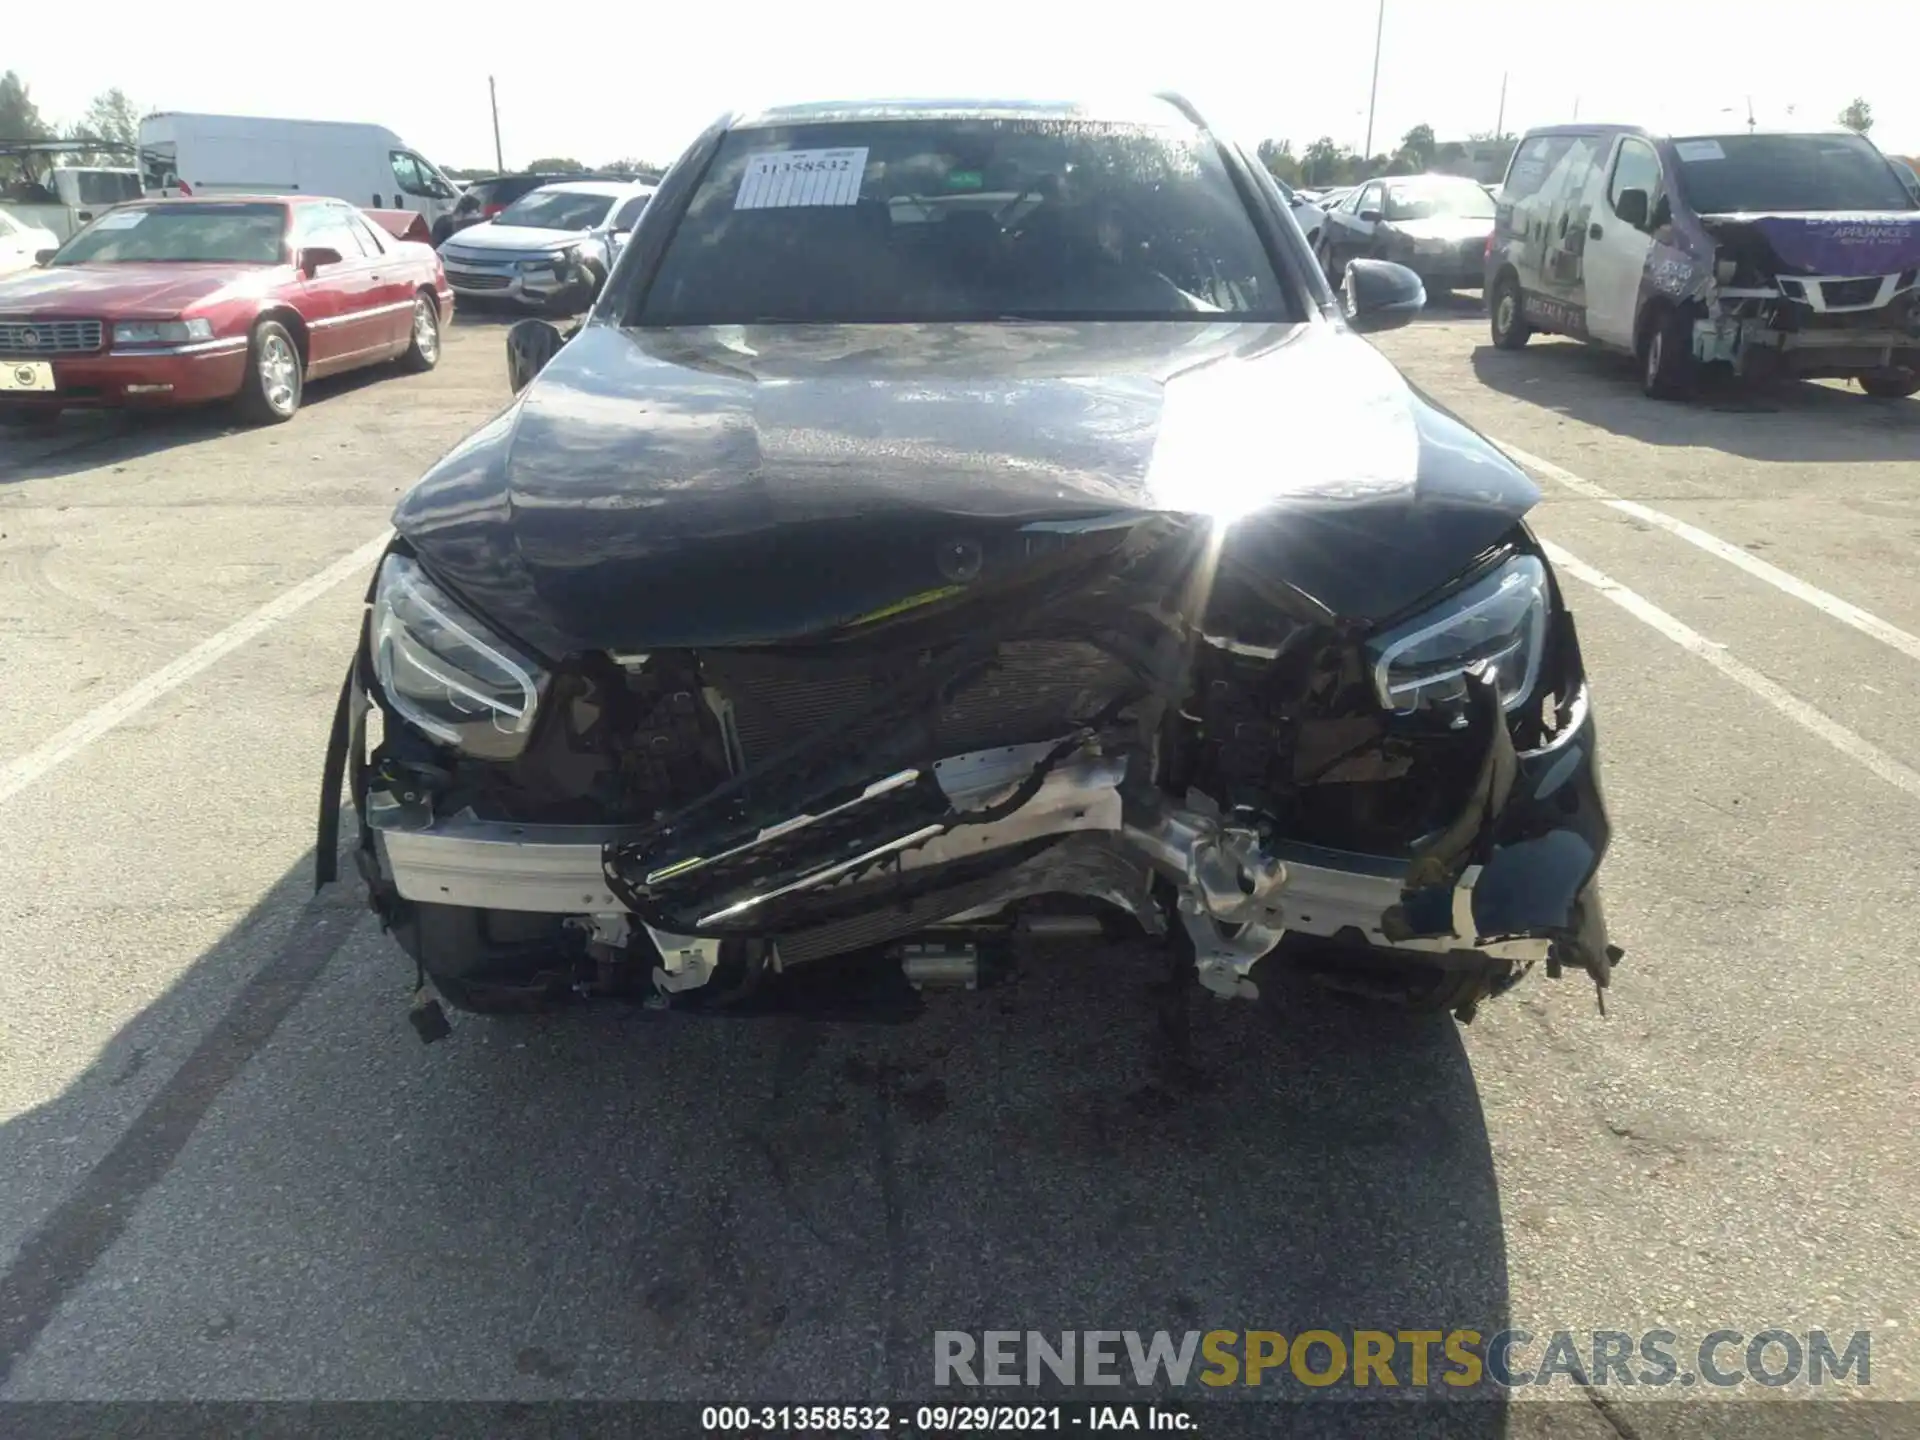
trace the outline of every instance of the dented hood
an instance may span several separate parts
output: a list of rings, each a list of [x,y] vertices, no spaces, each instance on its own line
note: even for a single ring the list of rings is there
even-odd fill
[[[1406,608],[1459,573],[1538,499],[1534,485],[1496,449],[1418,393],[1363,339],[1330,326],[1177,323],[727,327],[641,331],[591,324],[562,350],[516,404],[446,457],[398,505],[394,522],[428,569],[487,616],[551,655],[572,650],[770,643],[812,635],[945,585],[988,585],[1073,539],[1176,516],[1217,527],[1234,559],[1311,595],[1337,615],[1370,621]]]
[[[1889,274],[1920,267],[1920,211],[1888,211],[1857,213],[1733,213],[1701,216],[1702,223],[1713,235],[1723,235],[1729,227],[1741,227],[1759,235],[1771,249],[1783,271],[1796,274],[1864,277]]]

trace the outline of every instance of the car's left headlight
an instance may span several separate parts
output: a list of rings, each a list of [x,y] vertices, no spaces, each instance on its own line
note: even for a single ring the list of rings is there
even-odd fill
[[[145,346],[189,343],[213,338],[212,322],[204,317],[186,320],[163,321],[117,322],[113,325],[113,342],[115,346]]]
[[[402,716],[430,736],[477,758],[501,760],[517,757],[528,741],[547,676],[537,662],[469,613],[428,579],[412,559],[391,554],[382,565],[373,607],[370,638],[375,672],[387,702]]]
[[[1496,686],[1503,709],[1513,710],[1530,696],[1539,674],[1546,638],[1550,590],[1546,565],[1534,555],[1517,555],[1423,613],[1370,640],[1368,647],[1374,688],[1383,707],[1402,713],[1465,697],[1467,675],[1482,677]]]

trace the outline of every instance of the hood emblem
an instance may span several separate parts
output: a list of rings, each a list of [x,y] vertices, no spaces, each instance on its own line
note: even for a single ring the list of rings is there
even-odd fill
[[[936,564],[941,576],[951,582],[962,584],[970,582],[978,577],[983,567],[984,557],[982,548],[978,541],[968,537],[947,537],[936,544]]]
[[[38,331],[32,328],[26,328],[21,331],[19,337],[22,348],[38,348],[40,341],[40,336]]]

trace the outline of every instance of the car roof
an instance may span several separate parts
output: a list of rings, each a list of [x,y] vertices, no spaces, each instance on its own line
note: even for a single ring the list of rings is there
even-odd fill
[[[1753,127],[1736,125],[1717,128],[1689,128],[1662,130],[1621,123],[1587,123],[1583,122],[1534,127],[1525,132],[1521,141],[1538,136],[1563,136],[1632,134],[1649,140],[1714,139],[1736,139],[1751,136],[1848,136],[1856,133],[1842,126]]]
[[[292,205],[330,203],[350,205],[347,201],[332,196],[219,193],[221,194],[142,197],[121,202],[112,208],[171,206],[188,206],[230,203]]]
[[[760,106],[736,111],[729,119],[729,129],[754,129],[806,124],[825,124],[871,121],[956,119],[970,118],[1069,121],[1180,128],[1205,128],[1204,122],[1192,106],[1176,94],[1160,94],[1078,99],[1053,99],[976,97],[839,99]]]

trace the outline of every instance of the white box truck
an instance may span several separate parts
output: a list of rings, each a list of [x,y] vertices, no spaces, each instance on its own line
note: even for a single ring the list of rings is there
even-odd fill
[[[388,128],[371,124],[164,112],[148,116],[140,124],[139,147],[143,181],[148,195],[231,193],[321,195],[371,209],[406,209],[422,215],[436,244],[450,231],[450,217],[461,188]]]

